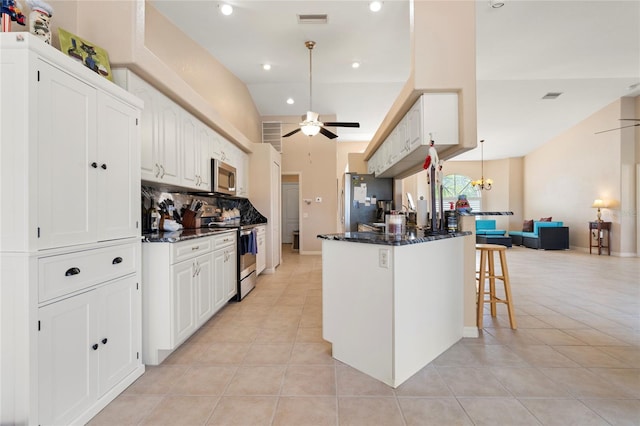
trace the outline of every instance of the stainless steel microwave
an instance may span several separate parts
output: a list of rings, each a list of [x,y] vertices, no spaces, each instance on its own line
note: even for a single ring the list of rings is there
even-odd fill
[[[220,193],[228,195],[236,195],[236,171],[235,167],[216,159],[211,159],[212,180],[211,178],[212,186],[212,192],[216,193]]]

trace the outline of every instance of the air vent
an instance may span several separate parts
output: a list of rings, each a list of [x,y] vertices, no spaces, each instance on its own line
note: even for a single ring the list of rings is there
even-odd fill
[[[297,14],[299,24],[325,24],[328,22],[328,18],[327,14]]]
[[[542,99],[556,99],[563,93],[561,92],[548,92],[547,94],[542,97]]]
[[[277,151],[281,153],[282,151],[282,140],[281,136],[282,132],[282,123],[280,122],[270,121],[272,122],[262,122],[262,142],[272,144]]]

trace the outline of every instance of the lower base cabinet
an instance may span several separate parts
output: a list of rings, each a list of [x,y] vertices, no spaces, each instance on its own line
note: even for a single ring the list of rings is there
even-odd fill
[[[181,344],[237,294],[236,269],[236,236],[235,231],[219,233],[215,235],[173,243],[144,243],[142,249],[143,277],[143,363],[150,365],[158,365]]]
[[[121,279],[98,288],[40,308],[38,314],[40,331],[38,335],[39,401],[39,424],[70,424],[81,414],[140,365],[136,342],[139,338],[135,325],[138,320],[135,306],[140,304],[135,276]]]

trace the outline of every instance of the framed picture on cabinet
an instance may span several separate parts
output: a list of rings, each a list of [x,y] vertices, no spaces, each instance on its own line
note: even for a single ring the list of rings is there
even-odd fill
[[[87,41],[59,27],[58,32],[60,43],[60,47],[61,51],[84,65],[95,72],[113,82],[111,69],[107,52],[93,43]]]

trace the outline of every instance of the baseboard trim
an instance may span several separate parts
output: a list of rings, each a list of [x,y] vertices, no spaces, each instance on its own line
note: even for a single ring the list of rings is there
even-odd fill
[[[463,327],[463,338],[478,338],[479,336],[478,328],[476,327]]]

